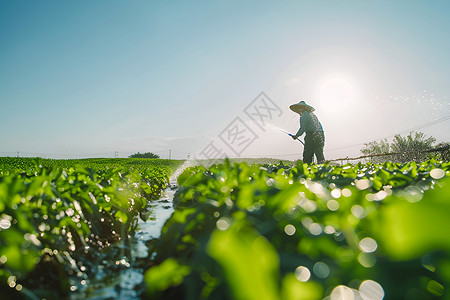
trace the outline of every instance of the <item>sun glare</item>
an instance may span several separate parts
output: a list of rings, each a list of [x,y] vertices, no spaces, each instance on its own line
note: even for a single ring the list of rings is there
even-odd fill
[[[338,74],[329,76],[324,79],[319,86],[319,97],[321,105],[330,109],[344,109],[351,105],[355,99],[356,93],[356,85],[352,79],[344,75]]]

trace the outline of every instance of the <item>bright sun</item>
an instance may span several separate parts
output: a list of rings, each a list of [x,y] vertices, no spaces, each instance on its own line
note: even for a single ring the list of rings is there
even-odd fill
[[[344,75],[338,74],[334,74],[336,75],[327,76],[321,83],[319,87],[319,97],[321,105],[330,109],[343,109],[347,108],[354,102],[356,94],[356,85],[352,79]]]

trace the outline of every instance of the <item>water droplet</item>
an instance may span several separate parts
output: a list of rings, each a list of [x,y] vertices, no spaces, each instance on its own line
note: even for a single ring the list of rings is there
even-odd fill
[[[354,216],[360,219],[361,219],[367,216],[367,214],[363,207],[359,205],[354,205],[353,207],[352,205],[351,211]]]
[[[293,225],[289,224],[285,226],[284,229],[285,233],[290,236],[291,236],[296,232],[296,228]]]
[[[331,300],[353,300],[354,298],[354,294],[352,290],[348,287],[343,285],[338,285],[340,286],[335,287],[332,292],[330,296]]]
[[[233,206],[233,202],[230,198],[226,198],[225,200],[225,204],[230,207]]]
[[[313,271],[316,276],[320,278],[327,278],[330,273],[330,269],[327,264],[326,264],[322,262],[317,262],[313,267]]]
[[[371,187],[372,183],[370,180],[366,179],[361,179],[356,182],[356,186],[359,190],[363,190],[368,188]]]
[[[383,190],[384,191],[380,191],[375,194],[374,195],[374,201],[380,201],[384,199],[388,196],[388,193],[387,192]]]
[[[37,246],[40,246],[41,244],[41,243],[35,235],[33,234],[26,233],[24,236],[25,239],[30,241]]]
[[[272,178],[271,178],[267,180],[266,183],[268,186],[271,186],[275,184],[277,182]]]
[[[344,197],[350,197],[352,194],[351,190],[347,188],[344,188],[341,192]]]
[[[316,223],[313,223],[308,226],[308,230],[309,230],[311,234],[316,235],[320,235],[322,232],[322,226],[320,224]]]
[[[417,187],[413,186],[408,186],[407,189],[406,187],[402,193],[402,194],[408,202],[413,203],[420,201],[423,197],[423,194]]]
[[[372,280],[367,280],[363,282],[362,282],[359,288],[359,290],[361,297],[365,300],[379,300],[383,299],[384,295],[384,291],[381,285],[376,282]]]
[[[377,248],[378,247],[377,242],[373,239],[369,237],[366,237],[360,241],[359,246],[362,251],[366,253],[370,253],[374,252]]]
[[[0,219],[0,228],[4,230],[8,229],[9,227],[10,229],[11,223],[8,219],[2,219],[4,218]]]
[[[342,193],[340,189],[339,188],[335,188],[337,189],[333,189],[331,192],[331,195],[332,197],[338,199],[336,198],[340,198]]]
[[[8,284],[12,282],[15,282],[16,281],[16,277],[12,275],[13,276],[9,276],[7,279],[7,282]]]
[[[311,273],[308,268],[303,266],[300,266],[296,268],[295,272],[295,276],[297,279],[298,280],[302,282],[306,282],[310,279]]]
[[[299,206],[303,208],[307,213],[311,213],[315,211],[317,208],[317,204],[313,201],[306,199],[302,199],[299,204]]]
[[[339,208],[339,202],[335,200],[330,200],[327,202],[327,206],[329,210],[334,211],[338,210]]]
[[[441,169],[437,168],[434,169],[430,171],[430,176],[434,179],[440,179],[444,177],[445,176],[445,172]]]
[[[226,218],[222,217],[224,218],[219,219],[216,223],[216,225],[218,229],[223,231],[228,229],[230,226],[230,221]]]
[[[74,215],[74,210],[72,208],[68,208],[66,211],[67,216],[71,217],[72,216]]]
[[[325,225],[324,231],[325,233],[330,234],[334,234],[336,232],[335,228],[329,225],[327,225],[326,227]]]

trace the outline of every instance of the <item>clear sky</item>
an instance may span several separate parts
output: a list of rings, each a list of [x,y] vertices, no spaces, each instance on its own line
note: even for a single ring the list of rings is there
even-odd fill
[[[182,158],[200,153],[210,141],[230,156],[237,155],[220,141],[220,135],[237,117],[250,127],[257,137],[239,155],[295,159],[301,157],[302,145],[272,127],[258,128],[245,113],[245,108],[263,91],[282,111],[271,123],[294,134],[299,128],[298,116],[289,110],[289,105],[304,100],[315,108],[326,134],[325,155],[327,159],[359,155],[362,144],[415,129],[436,137],[438,141],[450,141],[449,119],[425,127],[421,126],[450,115],[450,40],[448,36],[450,1],[426,1],[241,1],[48,1],[2,0],[0,4],[0,156],[24,155],[67,158],[74,157],[114,156],[116,150],[121,158],[137,152],[155,152],[163,157]]]

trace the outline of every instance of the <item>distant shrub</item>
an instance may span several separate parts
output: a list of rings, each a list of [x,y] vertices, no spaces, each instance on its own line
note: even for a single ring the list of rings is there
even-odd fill
[[[133,154],[128,157],[130,158],[160,158],[160,156],[151,152],[141,153],[138,152],[138,153]]]

